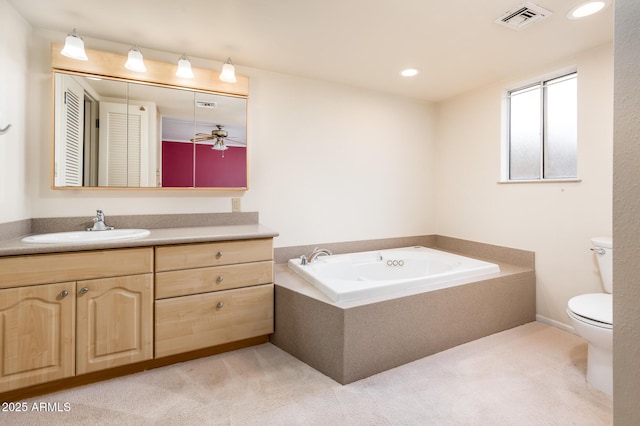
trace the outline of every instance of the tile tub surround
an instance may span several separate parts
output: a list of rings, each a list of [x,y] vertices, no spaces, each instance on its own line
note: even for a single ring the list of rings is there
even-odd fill
[[[271,337],[272,343],[342,384],[347,384],[467,342],[518,326],[535,320],[535,273],[533,267],[533,253],[436,236],[435,240],[449,248],[465,248],[466,252],[458,252],[475,258],[470,252],[484,248],[498,259],[482,255],[483,260],[489,260],[500,264],[501,272],[491,278],[439,290],[414,294],[401,294],[395,298],[379,298],[335,304],[283,264],[275,265],[275,332]],[[513,263],[506,263],[503,259],[512,259]]]

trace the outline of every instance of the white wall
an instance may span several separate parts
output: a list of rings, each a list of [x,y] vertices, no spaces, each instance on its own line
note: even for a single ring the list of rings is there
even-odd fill
[[[546,319],[569,325],[565,310],[568,299],[577,294],[602,291],[597,268],[591,251],[589,237],[612,234],[612,170],[613,52],[611,44],[596,48],[557,64],[546,66],[525,75],[468,93],[442,103],[438,108],[436,140],[438,149],[436,192],[436,229],[439,234],[535,251],[537,283],[537,313]],[[583,182],[571,183],[499,184],[501,159],[501,109],[503,88],[573,65],[578,67],[578,173]]]
[[[12,126],[8,132],[0,137],[0,224],[30,218],[29,199],[26,189],[27,159],[27,139],[29,135],[27,120],[28,101],[29,53],[31,38],[31,27],[6,0],[0,0],[0,128],[4,128],[8,123]]]
[[[434,174],[435,158],[433,109],[423,103],[315,81],[263,72],[252,75],[250,130],[252,157],[251,172],[252,190],[246,204],[253,210],[259,210],[264,223],[274,226],[282,233],[276,244],[283,246],[429,234],[434,231],[432,200],[434,193]]]
[[[434,214],[431,201],[434,193],[434,111],[432,106],[424,102],[248,68],[237,67],[238,72],[250,76],[249,125],[249,158],[250,190],[245,193],[172,191],[166,192],[143,191],[50,190],[51,150],[51,103],[50,42],[62,42],[64,34],[38,30],[34,36],[33,61],[34,112],[31,116],[38,148],[30,163],[30,199],[33,205],[33,217],[92,215],[100,207],[107,214],[183,213],[227,212],[231,209],[231,197],[242,196],[243,211],[259,211],[262,223],[281,233],[274,245],[283,246],[429,234],[434,232]],[[104,41],[85,39],[86,47],[125,53],[130,47]],[[146,58],[174,62],[180,54],[143,50]],[[191,57],[194,66],[220,68],[222,64]]]

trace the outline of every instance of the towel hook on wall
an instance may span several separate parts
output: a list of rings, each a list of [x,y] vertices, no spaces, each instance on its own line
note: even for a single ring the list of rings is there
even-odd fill
[[[0,130],[0,135],[3,135],[8,132],[11,126],[9,123],[7,126],[1,129]]]

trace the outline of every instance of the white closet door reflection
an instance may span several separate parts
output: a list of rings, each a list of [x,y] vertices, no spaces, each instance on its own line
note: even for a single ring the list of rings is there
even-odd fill
[[[148,134],[148,116],[146,108],[136,105],[119,104],[107,102],[100,102],[100,120],[99,177],[99,186],[124,187],[137,187],[142,185],[147,186],[149,181],[148,176],[148,168],[141,161],[144,152],[148,152],[148,145],[149,141]]]

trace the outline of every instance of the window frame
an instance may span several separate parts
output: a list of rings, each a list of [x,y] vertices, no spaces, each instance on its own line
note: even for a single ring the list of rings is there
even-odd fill
[[[502,118],[501,171],[500,179],[498,183],[537,183],[560,182],[581,182],[578,171],[578,153],[576,150],[576,176],[564,178],[546,178],[544,175],[544,169],[545,145],[547,137],[546,117],[547,113],[544,89],[549,81],[566,77],[576,73],[576,83],[578,80],[578,70],[576,66],[572,66],[525,81],[518,84],[514,84],[503,89]],[[530,89],[536,86],[540,86],[543,90],[541,96],[541,131],[540,166],[540,177],[527,179],[511,179],[511,142],[510,138],[511,130],[510,99],[511,93]],[[578,124],[578,117],[576,117],[576,131]]]

